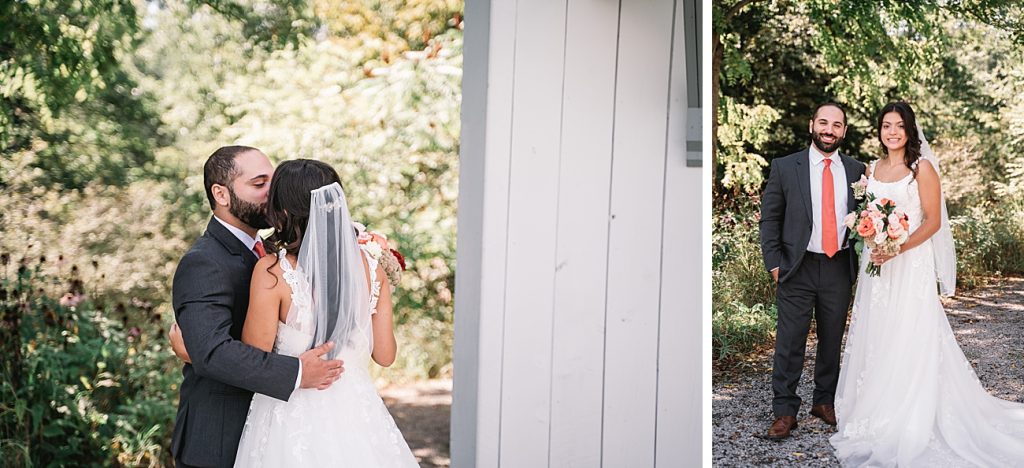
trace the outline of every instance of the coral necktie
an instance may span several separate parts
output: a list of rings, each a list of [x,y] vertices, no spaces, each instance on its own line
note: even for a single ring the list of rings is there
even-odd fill
[[[261,240],[257,240],[256,244],[254,245],[253,250],[257,255],[259,258],[263,258],[266,254],[266,252],[263,244]]]
[[[832,174],[830,167],[832,160],[824,159],[825,166],[823,171],[822,186],[822,247],[825,254],[829,257],[833,257],[838,250],[838,240],[835,207],[834,184]]]

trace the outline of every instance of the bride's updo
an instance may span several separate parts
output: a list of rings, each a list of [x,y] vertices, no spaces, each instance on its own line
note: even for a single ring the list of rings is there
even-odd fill
[[[894,112],[900,115],[902,119],[907,140],[905,148],[905,162],[908,168],[912,170],[916,179],[916,162],[921,156],[921,142],[915,115],[913,110],[909,104],[903,101],[899,101],[890,103],[883,107],[877,117],[876,134],[883,151],[888,157],[888,149],[884,143],[882,136],[882,127],[884,116]]]
[[[296,159],[282,162],[274,172],[266,206],[268,223],[276,232],[268,239],[278,251],[283,249],[292,254],[297,254],[309,219],[310,195],[312,191],[336,182],[341,185],[339,174],[329,165],[316,160]]]

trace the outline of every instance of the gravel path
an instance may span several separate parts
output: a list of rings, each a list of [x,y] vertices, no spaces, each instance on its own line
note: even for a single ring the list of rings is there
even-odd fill
[[[828,440],[834,431],[828,425],[807,414],[813,388],[813,364],[816,350],[813,332],[809,342],[804,371],[798,393],[805,403],[798,417],[799,427],[788,440],[777,442],[763,440],[753,436],[765,431],[772,421],[770,378],[772,349],[766,349],[727,369],[716,369],[713,378],[712,453],[714,466],[783,466],[824,467],[839,466]],[[957,339],[983,384],[993,395],[1008,400],[1024,402],[1024,278],[1009,278],[944,302],[947,314]]]
[[[449,443],[450,431],[450,416],[452,379],[440,379],[415,382],[410,384],[389,386],[380,390],[381,396],[418,460],[422,468],[450,467]]]

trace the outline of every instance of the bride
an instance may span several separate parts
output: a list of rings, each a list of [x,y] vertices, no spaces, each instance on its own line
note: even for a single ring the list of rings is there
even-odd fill
[[[939,291],[950,296],[955,289],[955,261],[952,236],[941,193],[938,164],[917,125],[914,113],[908,104],[901,102],[886,105],[879,115],[877,131],[886,156],[869,167],[868,191],[876,196],[889,198],[908,214],[911,234],[898,255],[890,257],[876,252],[862,256],[862,272],[868,261],[882,266],[880,276],[860,275],[840,374],[835,406],[839,431],[829,439],[844,466],[924,467],[947,466],[1024,466],[1024,404],[997,399],[986,392],[956,341],[939,300]]]
[[[330,359],[342,359],[347,365],[339,380],[324,390],[300,389],[286,402],[259,394],[253,398],[238,449],[235,466],[288,466],[415,467],[419,465],[376,391],[366,365],[370,359],[385,367],[395,360],[396,344],[393,332],[391,290],[384,271],[373,256],[360,249],[338,175],[328,164],[311,160],[291,160],[282,163],[275,172],[267,206],[268,219],[275,229],[274,243],[280,248],[278,255],[267,255],[256,264],[251,285],[250,304],[241,340],[266,351],[295,356],[326,342],[335,343]]]

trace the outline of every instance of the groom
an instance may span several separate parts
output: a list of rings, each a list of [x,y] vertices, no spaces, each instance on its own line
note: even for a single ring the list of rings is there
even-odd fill
[[[241,342],[240,337],[248,307],[251,275],[258,259],[267,252],[256,230],[268,227],[263,210],[274,169],[268,158],[257,149],[243,146],[227,146],[219,149],[209,157],[204,167],[204,184],[213,215],[205,232],[180,261],[173,280],[172,301],[178,326],[171,331],[172,346],[185,363],[171,450],[178,467],[229,467],[233,464],[253,392],[286,401],[297,388],[328,388],[343,372],[342,361],[320,359],[333,345],[329,343],[304,353],[298,358],[265,352]]]
[[[774,440],[786,439],[797,425],[796,417],[801,401],[796,392],[803,368],[807,339],[813,315],[816,325],[818,348],[814,371],[815,386],[810,414],[834,426],[836,422],[834,400],[839,374],[841,342],[845,330],[852,286],[857,274],[857,255],[848,245],[844,216],[855,209],[856,203],[850,184],[859,180],[866,170],[863,164],[837,152],[847,131],[845,111],[834,102],[817,107],[809,124],[812,143],[808,149],[772,161],[769,178],[762,199],[760,226],[760,240],[765,265],[777,284],[777,329],[772,378],[774,422],[763,437]]]

